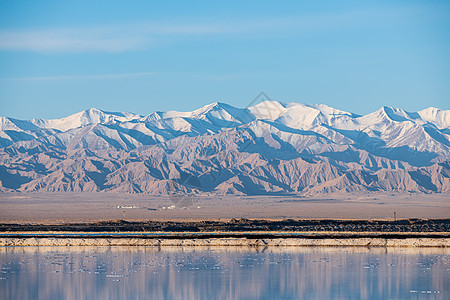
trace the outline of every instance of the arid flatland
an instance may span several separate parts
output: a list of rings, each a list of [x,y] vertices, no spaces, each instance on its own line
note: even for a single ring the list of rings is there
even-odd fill
[[[106,221],[113,220],[140,221],[157,220],[161,221],[176,220],[226,220],[243,218],[252,219],[272,219],[276,220],[289,219],[370,219],[393,220],[394,216],[399,219],[412,218],[425,218],[430,219],[450,217],[450,194],[337,194],[320,197],[266,197],[262,196],[248,197],[180,197],[154,196],[142,194],[98,193],[10,193],[0,195],[0,223],[39,223],[51,224]]]

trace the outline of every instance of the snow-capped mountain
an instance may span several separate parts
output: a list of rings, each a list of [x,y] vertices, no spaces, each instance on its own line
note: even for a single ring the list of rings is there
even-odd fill
[[[122,122],[126,122],[141,118],[141,116],[128,113],[116,113],[106,112],[99,110],[95,108],[91,108],[62,119],[42,120],[44,119],[34,119],[30,120],[30,122],[41,128],[50,128],[62,131],[66,131],[70,129],[73,129],[88,125],[97,124],[112,124]]]
[[[247,108],[238,108],[222,103],[213,103],[191,112],[155,112],[145,116],[129,113],[114,113],[92,108],[61,119],[47,120],[40,119],[22,120],[0,117],[0,191],[98,191],[143,192],[155,194],[187,193],[276,194],[294,194],[307,195],[340,191],[381,191],[450,192],[450,111],[430,108],[417,112],[408,112],[397,108],[385,107],[363,116],[322,105],[266,101]]]

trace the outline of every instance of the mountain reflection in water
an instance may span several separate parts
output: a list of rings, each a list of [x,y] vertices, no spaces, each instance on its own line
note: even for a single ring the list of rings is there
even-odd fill
[[[222,248],[182,247],[167,248],[139,247],[1,247],[0,252],[0,299],[309,299],[413,299],[425,297],[429,299],[449,299],[450,282],[449,278],[450,268],[449,257],[450,251],[443,248],[378,248],[374,249],[356,248],[277,247],[261,248],[231,247]]]

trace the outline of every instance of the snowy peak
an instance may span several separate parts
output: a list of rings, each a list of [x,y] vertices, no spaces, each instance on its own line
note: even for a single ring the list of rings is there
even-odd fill
[[[7,117],[0,117],[0,130],[4,130],[25,131],[33,131],[38,130],[41,128],[29,121],[21,120],[16,119]]]
[[[190,112],[169,111],[165,112],[155,112],[144,117],[130,113],[107,112],[94,108],[88,109],[64,118],[50,120],[36,119],[24,121],[4,117],[0,121],[0,138],[7,140],[0,143],[0,148],[22,140],[27,141],[37,138],[66,145],[71,135],[54,135],[54,130],[63,133],[96,124],[107,126],[116,133],[112,136],[103,136],[100,138],[108,140],[107,144],[123,144],[122,139],[131,139],[133,147],[168,141],[182,135],[195,136],[206,134],[216,134],[232,128],[249,128],[258,136],[272,134],[301,152],[315,153],[325,147],[337,148],[341,145],[357,145],[368,151],[381,151],[383,147],[406,147],[417,150],[443,155],[448,151],[450,112],[434,108],[411,113],[401,109],[385,106],[372,113],[362,116],[320,104],[287,103],[276,101],[265,101],[246,108],[237,108],[221,102],[216,102]],[[257,127],[266,127],[265,122],[253,123],[257,120],[270,122],[271,126],[266,129]],[[27,135],[16,134],[15,132],[27,132]],[[86,145],[96,144],[86,141]],[[49,131],[40,133],[43,129]]]
[[[257,119],[269,120],[273,121],[277,119],[283,115],[286,112],[287,104],[282,102],[276,101],[264,101],[248,108],[252,115]]]
[[[431,107],[418,112],[408,112],[402,109],[385,106],[374,112],[363,116],[333,108],[322,104],[287,103],[276,101],[264,101],[247,108],[237,108],[225,103],[215,102],[190,112],[167,111],[163,112],[154,112],[146,116],[123,112],[109,112],[93,108],[88,109],[64,118],[47,120],[43,119],[35,119],[25,121],[2,117],[0,125],[4,128],[18,128],[22,130],[32,130],[49,128],[64,131],[94,124],[119,124],[128,122],[149,123],[154,125],[161,129],[165,128],[164,122],[173,130],[177,128],[186,128],[187,123],[194,127],[198,125],[215,127],[212,131],[216,131],[249,123],[257,119],[273,121],[294,128],[304,130],[310,130],[320,126],[332,127],[349,130],[362,130],[371,126],[378,128],[395,123],[411,122],[418,125],[429,123],[433,124],[439,129],[448,129],[450,125],[450,111]]]
[[[219,119],[225,121],[240,123],[247,123],[252,119],[246,109],[240,109],[224,103],[216,102],[198,109],[191,112],[181,112],[175,111],[159,112],[155,112],[147,116],[142,119],[144,121],[150,121],[164,119],[182,118],[195,119],[201,119],[205,120],[210,119]]]
[[[106,112],[95,108],[91,108],[61,119],[52,119],[48,120],[42,119],[32,119],[31,122],[38,126],[42,128],[47,128],[56,129],[61,131],[65,131],[88,125],[101,124],[109,124],[119,122],[125,122],[139,119],[141,116],[129,113],[116,113]]]
[[[324,125],[329,126],[347,126],[352,124],[355,118],[359,117],[359,115],[333,108],[326,105],[320,104],[285,103],[276,101],[265,101],[249,108],[250,112],[258,119],[264,119],[278,122],[297,129],[308,130],[316,126]]]
[[[233,125],[244,124],[252,121],[254,118],[248,111],[247,109],[240,109],[224,103],[219,102],[215,102],[200,109],[195,112],[195,116],[201,119],[208,120],[213,123],[220,124],[225,127],[230,127],[226,125]],[[229,122],[232,124],[223,123],[225,122]]]
[[[449,129],[450,127],[450,110],[442,110],[437,108],[431,107],[428,108],[423,110],[422,110],[417,113],[420,117],[423,120],[434,124],[440,129]]]
[[[224,103],[216,102],[190,112],[179,112],[175,111],[161,112],[155,112],[141,119],[142,122],[159,129],[169,131],[172,136],[178,136],[177,132],[182,133],[186,133],[190,135],[217,133],[224,129],[231,128],[245,124],[252,121],[255,118],[249,113],[247,109],[239,109]]]
[[[398,108],[394,108],[386,106],[385,106],[378,110],[379,114],[394,122],[404,122],[406,121],[417,122],[421,123],[420,116],[417,112],[408,112],[402,109]]]
[[[378,123],[407,122],[411,122],[415,124],[422,125],[428,123],[434,124],[437,128],[441,129],[445,129],[450,127],[450,110],[443,110],[436,108],[432,107],[422,110],[418,112],[408,112],[404,110],[399,108],[394,108],[385,106],[374,112],[367,115],[361,117],[361,120],[364,120],[364,123]]]

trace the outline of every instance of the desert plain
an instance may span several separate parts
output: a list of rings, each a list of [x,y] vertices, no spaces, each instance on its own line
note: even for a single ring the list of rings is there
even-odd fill
[[[167,196],[159,196],[144,194],[106,193],[102,192],[93,193],[79,192],[45,193],[6,193],[0,194],[0,223],[37,223],[54,224],[70,222],[92,222],[110,220],[142,221],[149,220],[213,220],[237,218],[260,219],[321,219],[325,218],[334,219],[378,219],[431,218],[450,218],[450,194],[427,194],[357,193],[335,194],[313,197],[283,196],[213,196],[209,197]]]

